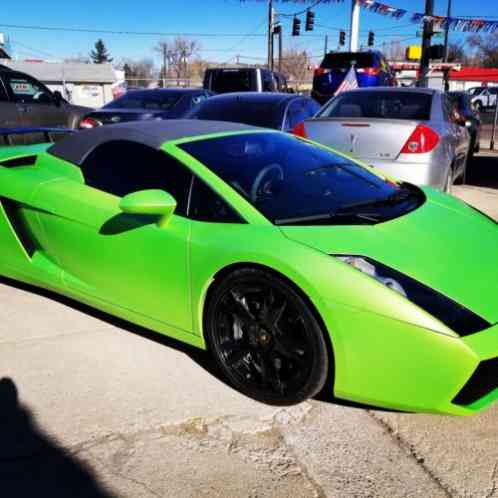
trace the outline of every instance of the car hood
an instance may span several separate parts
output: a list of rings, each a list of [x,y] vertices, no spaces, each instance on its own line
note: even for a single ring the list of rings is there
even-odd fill
[[[493,324],[498,322],[498,224],[482,215],[464,203],[450,196],[424,188],[428,199],[420,208],[396,219],[376,225],[281,227],[282,232],[288,238],[329,254],[341,254],[366,256],[397,270],[436,290],[471,310]]]

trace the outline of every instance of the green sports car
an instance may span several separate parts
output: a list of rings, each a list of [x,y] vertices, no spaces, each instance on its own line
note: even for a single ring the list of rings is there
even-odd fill
[[[103,127],[75,134],[55,144],[0,149],[0,275],[55,291],[189,344],[211,351],[231,384],[250,397],[274,405],[299,403],[325,389],[337,398],[385,408],[460,415],[474,414],[498,399],[498,223],[448,195],[398,182],[327,148],[287,134],[231,123],[181,120],[173,122],[142,122]]]

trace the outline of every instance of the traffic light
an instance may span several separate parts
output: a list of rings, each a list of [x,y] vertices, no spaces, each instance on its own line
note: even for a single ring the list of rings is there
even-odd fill
[[[370,47],[374,46],[374,32],[370,31],[368,34],[368,46]]]
[[[273,33],[276,34],[280,35],[282,32],[282,26],[279,24],[275,24],[273,28]]]
[[[344,46],[345,44],[346,36],[346,32],[344,31],[340,31],[339,36],[339,44],[340,46]]]
[[[301,21],[299,18],[295,17],[293,20],[293,23],[292,36],[299,36],[300,34]]]
[[[314,28],[315,14],[313,11],[309,10],[307,10],[306,17],[305,30],[308,31],[312,31]]]

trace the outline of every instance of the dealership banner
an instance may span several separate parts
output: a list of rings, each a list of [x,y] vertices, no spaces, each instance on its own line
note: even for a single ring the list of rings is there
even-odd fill
[[[424,22],[432,22],[434,27],[444,29],[448,26],[450,30],[457,31],[478,33],[481,32],[494,32],[498,30],[498,21],[493,21],[474,18],[473,19],[453,17],[431,16],[427,16],[421,13],[408,13],[406,9],[401,9],[373,0],[357,0],[361,7],[372,12],[398,19],[404,18],[406,15],[410,15],[410,21],[417,24]]]

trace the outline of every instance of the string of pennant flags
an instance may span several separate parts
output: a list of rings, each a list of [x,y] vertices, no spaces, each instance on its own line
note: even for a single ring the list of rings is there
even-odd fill
[[[406,9],[401,9],[373,0],[358,0],[360,6],[372,12],[391,17],[398,20],[403,18],[408,14],[410,17],[410,21],[417,24],[424,22],[432,22],[435,28],[446,29],[447,25],[450,30],[457,31],[478,33],[481,32],[487,32],[491,33],[498,30],[498,21],[494,21],[475,18],[471,19],[455,17],[431,16],[427,16],[421,13],[409,13]]]
[[[435,28],[444,29],[448,26],[450,30],[456,31],[478,33],[482,32],[493,33],[498,31],[498,20],[490,20],[474,18],[470,19],[457,17],[427,16],[422,13],[415,13],[388,5],[374,0],[357,0],[361,7],[372,12],[398,20],[410,15],[410,21],[416,24],[420,24],[424,22],[432,22]],[[272,0],[275,2],[284,3],[305,4],[317,4],[317,0]],[[345,0],[321,0],[319,4],[343,3]],[[258,2],[266,2],[269,0],[252,0]],[[239,0],[242,2],[251,1],[251,0]]]

